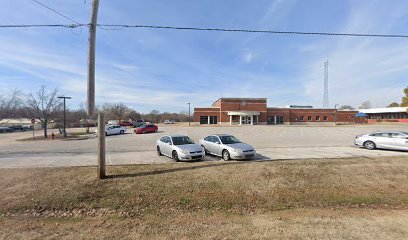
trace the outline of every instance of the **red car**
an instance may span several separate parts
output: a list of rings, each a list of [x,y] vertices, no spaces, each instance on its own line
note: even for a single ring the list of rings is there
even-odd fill
[[[133,126],[133,123],[125,121],[123,121],[118,124],[121,126]]]
[[[152,132],[157,132],[158,130],[158,126],[151,124],[149,125],[145,125],[135,128],[134,133],[137,134],[142,134]]]

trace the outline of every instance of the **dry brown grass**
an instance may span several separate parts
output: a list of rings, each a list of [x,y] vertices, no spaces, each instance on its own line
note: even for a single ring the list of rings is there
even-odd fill
[[[270,238],[275,235],[284,238],[371,238],[384,239],[388,237],[398,238],[407,236],[408,222],[408,157],[391,157],[379,159],[360,158],[356,159],[272,161],[264,162],[212,162],[108,167],[110,178],[100,181],[95,179],[96,169],[92,167],[25,169],[2,169],[0,185],[0,238],[26,238],[31,231],[32,238],[57,237],[56,232],[70,238],[77,236],[82,238],[118,236],[134,238],[204,238],[227,239]]]

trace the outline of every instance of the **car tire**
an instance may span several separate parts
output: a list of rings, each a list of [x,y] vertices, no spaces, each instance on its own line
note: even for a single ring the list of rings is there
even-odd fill
[[[162,152],[161,151],[159,146],[157,146],[157,153],[159,156],[163,156]]]
[[[222,155],[222,159],[225,161],[227,161],[231,159],[230,156],[229,151],[227,150],[223,150]]]
[[[122,130],[121,129],[120,134],[124,134],[124,131]]]
[[[177,162],[179,162],[179,160],[178,155],[176,151],[173,151],[172,155],[173,159]]]
[[[367,141],[363,143],[364,148],[369,149],[367,150],[372,150],[376,149],[376,146],[374,142],[370,141]]]

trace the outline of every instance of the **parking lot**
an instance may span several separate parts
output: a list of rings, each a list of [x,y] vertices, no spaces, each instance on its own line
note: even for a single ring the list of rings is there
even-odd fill
[[[127,133],[123,135],[110,136],[106,137],[107,165],[136,164],[148,164],[172,162],[172,159],[163,156],[159,157],[155,150],[155,142],[160,136],[170,134],[186,134],[196,141],[209,134],[220,133],[233,134],[244,142],[251,144],[258,150],[255,160],[272,160],[318,158],[371,157],[408,155],[407,152],[400,151],[378,150],[370,151],[353,146],[354,137],[359,134],[380,130],[408,130],[406,125],[374,125],[352,126],[321,127],[317,126],[228,126],[223,127],[197,126],[159,126],[159,133],[139,135],[133,134],[133,129],[128,129]],[[88,166],[97,164],[96,157],[97,139],[63,141],[59,140],[15,141],[19,139],[30,137],[32,132],[0,134],[0,168],[40,167],[63,166]],[[205,161],[219,161],[219,158],[212,156],[206,156]],[[36,135],[40,135],[42,131],[37,131]]]

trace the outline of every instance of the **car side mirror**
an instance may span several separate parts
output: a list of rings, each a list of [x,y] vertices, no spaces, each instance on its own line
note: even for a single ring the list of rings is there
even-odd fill
[[[218,141],[215,142],[216,144],[220,144],[220,142]]]

